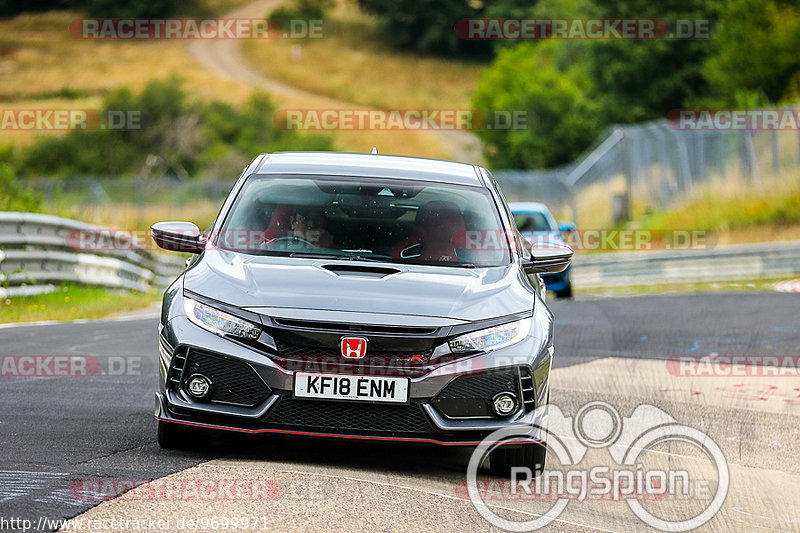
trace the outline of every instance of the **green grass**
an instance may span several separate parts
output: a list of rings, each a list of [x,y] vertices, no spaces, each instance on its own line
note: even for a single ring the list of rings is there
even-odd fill
[[[0,301],[0,323],[43,321],[50,320],[98,319],[146,308],[161,299],[161,291],[154,289],[148,293],[134,290],[115,290],[96,287],[87,287],[70,284],[66,284],[56,288],[56,292],[35,296],[6,298]]]
[[[698,196],[677,208],[653,215],[646,220],[644,226],[648,228],[689,228],[717,232],[735,230],[762,225],[787,225],[800,223],[800,182],[795,178],[796,185],[789,190],[783,189],[768,191],[762,194],[743,191],[738,191],[728,194],[710,191]]]
[[[763,279],[717,282],[703,282],[638,285],[631,286],[590,288],[582,289],[576,286],[575,291],[576,296],[593,296],[597,297],[616,296],[629,296],[707,292],[727,292],[731,291],[738,292],[756,292],[773,291],[776,283],[794,278],[767,279]]]

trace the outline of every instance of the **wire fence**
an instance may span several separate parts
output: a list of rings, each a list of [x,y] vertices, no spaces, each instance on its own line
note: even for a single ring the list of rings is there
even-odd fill
[[[495,175],[509,198],[515,200],[537,200],[549,204],[553,210],[565,216],[600,226],[614,225],[641,213],[666,209],[696,193],[730,190],[762,192],[798,179],[800,172],[800,132],[771,130],[761,131],[695,131],[676,129],[676,123],[661,119],[643,124],[613,127],[581,159],[562,167],[538,171],[494,171]]]

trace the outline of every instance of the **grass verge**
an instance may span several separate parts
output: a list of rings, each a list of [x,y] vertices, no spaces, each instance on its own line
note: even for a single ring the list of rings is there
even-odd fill
[[[54,292],[35,296],[17,297],[0,300],[0,323],[28,322],[51,320],[96,319],[106,318],[112,315],[140,310],[152,305],[161,299],[161,291],[154,289],[148,292],[117,290],[95,287],[88,287],[71,284],[66,284],[56,288]]]
[[[583,288],[575,287],[576,295],[581,296],[606,297],[688,293],[737,291],[742,292],[771,292],[775,290],[775,283],[795,278],[786,278],[768,279],[763,279],[719,282],[704,282],[638,285],[619,287]]]

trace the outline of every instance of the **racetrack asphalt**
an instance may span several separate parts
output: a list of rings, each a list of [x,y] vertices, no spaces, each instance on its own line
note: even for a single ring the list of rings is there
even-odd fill
[[[0,376],[0,529],[19,530],[1,519],[28,519],[41,526],[40,518],[233,515],[266,515],[264,530],[432,531],[493,529],[460,495],[470,450],[377,443],[286,438],[219,437],[185,452],[164,451],[156,446],[153,391],[158,387],[156,317],[123,320],[3,327],[0,331],[0,356],[87,355],[98,360],[98,372],[90,377],[54,377]],[[667,371],[667,358],[680,355],[800,355],[800,295],[750,292],[551,301],[556,318],[556,342],[551,401],[570,416],[588,401],[605,400],[627,417],[639,403],[654,404],[681,423],[705,431],[720,447],[730,462],[731,488],[724,507],[706,528],[745,531],[800,531],[797,494],[800,487],[799,435],[800,395],[797,378],[684,379]],[[136,484],[170,475],[177,479],[268,479],[281,495],[264,501],[157,501],[125,497],[101,503],[76,489],[88,480],[99,485],[103,481],[136,480]],[[637,531],[645,528],[630,510],[604,501],[573,503],[548,529],[571,530]],[[500,500],[494,509],[510,518],[534,517],[523,502]],[[120,371],[120,361],[132,366]],[[587,461],[602,461],[589,453]],[[669,452],[669,461],[682,454]]]

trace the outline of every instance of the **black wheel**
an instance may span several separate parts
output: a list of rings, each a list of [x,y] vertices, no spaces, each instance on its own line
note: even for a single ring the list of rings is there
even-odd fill
[[[511,478],[511,467],[526,467],[530,469],[532,473],[532,477],[538,477],[544,469],[547,450],[546,444],[542,443],[534,443],[532,444],[512,445],[500,446],[491,452],[489,459],[489,470],[493,475],[504,478]]]
[[[557,298],[572,298],[573,295],[571,282],[569,282],[562,290],[558,291],[555,292]]]
[[[157,438],[159,446],[164,449],[182,449],[188,446],[190,441],[187,437],[188,430],[181,426],[180,424],[158,421],[158,425]]]

